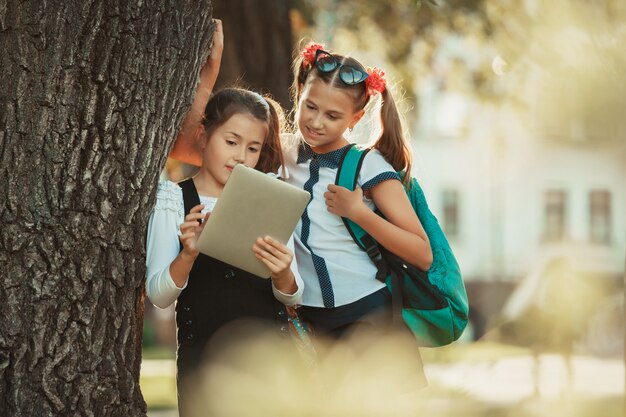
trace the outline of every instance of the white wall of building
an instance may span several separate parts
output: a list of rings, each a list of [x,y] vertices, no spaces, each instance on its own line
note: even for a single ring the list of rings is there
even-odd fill
[[[432,210],[443,224],[442,194],[445,188],[458,189],[460,195],[459,208],[460,235],[450,240],[467,279],[518,279],[538,264],[553,256],[565,255],[574,261],[578,270],[619,275],[624,269],[624,257],[626,222],[626,159],[623,148],[595,146],[563,140],[544,139],[521,134],[519,130],[512,129],[499,140],[475,134],[471,137],[436,135],[414,141],[415,163],[413,173],[420,181]],[[612,197],[610,210],[612,230],[610,244],[590,244],[589,192],[594,189],[607,189]],[[552,188],[561,189],[567,193],[566,226],[566,238],[559,242],[545,242],[543,236],[545,217],[545,191]]]

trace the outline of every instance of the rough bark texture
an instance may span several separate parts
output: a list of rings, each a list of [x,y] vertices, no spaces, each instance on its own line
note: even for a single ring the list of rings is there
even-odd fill
[[[270,93],[284,108],[291,108],[288,90],[292,80],[291,69],[293,47],[291,27],[289,16],[290,5],[288,0],[261,1],[257,0],[231,0],[227,1],[215,1],[214,6],[214,17],[223,20],[225,43],[220,73],[217,83],[218,87],[238,83],[264,93]]]
[[[128,416],[145,415],[145,405],[138,385],[140,364],[145,266],[145,229],[158,177],[183,116],[191,102],[199,69],[208,54],[212,34],[210,0],[188,2],[160,1],[0,1],[0,318],[0,416],[56,416],[61,415]]]

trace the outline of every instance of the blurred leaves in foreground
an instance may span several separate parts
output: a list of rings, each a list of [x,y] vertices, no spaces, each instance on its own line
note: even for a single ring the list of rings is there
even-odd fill
[[[568,392],[558,399],[525,398],[512,404],[508,402],[485,402],[470,395],[469,390],[449,388],[435,381],[422,390],[417,370],[420,366],[413,341],[405,335],[354,334],[344,342],[324,345],[320,349],[323,353],[316,367],[307,367],[289,340],[259,337],[258,328],[247,326],[236,329],[244,335],[237,343],[220,345],[219,350],[212,349],[212,359],[199,372],[192,386],[196,389],[196,411],[198,416],[242,417],[253,416],[343,416],[347,417],[412,416],[513,416],[517,417],[546,416],[621,416],[621,401],[618,397],[588,398]],[[499,353],[496,345],[492,345],[492,359],[497,360]],[[464,361],[461,356],[454,361]]]

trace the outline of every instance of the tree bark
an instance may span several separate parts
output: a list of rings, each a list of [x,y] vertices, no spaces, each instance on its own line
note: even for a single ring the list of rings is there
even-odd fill
[[[136,2],[89,0],[85,2],[0,0],[0,213],[0,416],[44,416],[48,415],[129,416],[145,415],[146,409],[139,387],[145,268],[145,230],[160,173],[184,115],[191,103],[200,67],[208,55],[211,38],[211,5],[209,0],[188,2],[158,1]]]
[[[238,84],[263,93],[269,93],[285,108],[291,108],[289,89],[292,79],[291,68],[293,47],[291,25],[289,17],[290,4],[288,0],[259,1],[255,0],[232,0],[215,2],[213,15],[223,21],[225,43],[220,73],[216,85],[220,87]]]

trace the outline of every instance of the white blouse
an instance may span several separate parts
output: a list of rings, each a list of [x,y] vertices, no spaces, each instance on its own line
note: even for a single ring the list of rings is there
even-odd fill
[[[182,190],[176,183],[164,180],[159,183],[157,192],[156,203],[149,219],[147,235],[146,260],[147,270],[146,289],[148,297],[154,305],[160,308],[165,308],[172,304],[178,297],[187,284],[180,288],[176,286],[169,272],[169,267],[180,251],[179,228],[184,221],[184,206]],[[274,296],[285,305],[293,305],[299,303],[302,296],[304,285],[297,268],[295,256],[291,268],[296,278],[297,290],[294,294],[285,294],[278,290],[272,285]],[[201,213],[212,212],[218,198],[199,195],[200,201],[205,207]],[[294,250],[293,237],[287,245],[292,251]]]
[[[311,187],[312,198],[298,224],[294,233],[297,264],[306,286],[302,302],[305,306],[324,307],[323,292],[318,276],[318,271],[321,267],[328,275],[332,288],[335,307],[345,305],[360,299],[386,286],[376,279],[377,268],[365,252],[354,241],[340,217],[328,211],[324,196],[329,184],[334,184],[337,173],[337,167],[342,150],[333,151],[318,157],[326,160],[319,169],[316,178],[311,178],[311,160],[299,153],[300,146],[295,146],[285,154],[285,165],[289,173],[287,182],[300,188]],[[398,180],[399,178],[392,166],[387,162],[379,151],[374,149],[365,156],[356,185],[366,191],[386,180]],[[372,210],[376,209],[373,201],[364,195],[363,201]],[[312,153],[309,148],[304,153]]]

